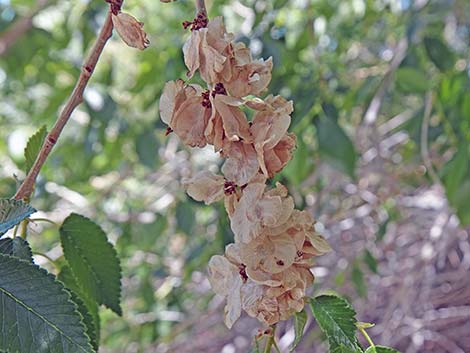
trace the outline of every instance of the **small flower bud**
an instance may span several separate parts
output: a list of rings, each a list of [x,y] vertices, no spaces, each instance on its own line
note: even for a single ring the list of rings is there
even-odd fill
[[[150,43],[147,38],[147,34],[142,29],[144,24],[129,14],[120,12],[118,15],[112,15],[112,19],[114,26],[122,39],[128,46],[136,48],[143,50],[148,47]]]

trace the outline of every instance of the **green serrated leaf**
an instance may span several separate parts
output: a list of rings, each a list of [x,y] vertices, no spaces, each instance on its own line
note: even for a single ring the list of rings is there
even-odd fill
[[[0,254],[0,350],[8,352],[35,353],[86,353],[95,352],[85,331],[81,316],[77,311],[75,306],[70,300],[70,296],[61,283],[44,270],[35,265],[8,255]]]
[[[310,299],[310,306],[313,314],[320,327],[327,337],[329,341],[330,351],[343,352],[356,352],[361,351],[355,335],[356,331],[356,325],[355,311],[345,299],[332,295],[322,295]]]
[[[355,169],[357,157],[357,153],[351,140],[337,123],[332,119],[321,117],[317,122],[317,135],[320,155],[333,166],[353,178],[355,177]]]
[[[16,225],[36,211],[35,209],[28,204],[20,200],[8,199],[0,199],[0,236],[4,234],[8,230]]]
[[[61,242],[65,257],[69,264],[72,272],[80,287],[86,295],[94,299],[97,303],[105,305],[120,316],[122,312],[120,305],[121,287],[120,281],[121,277],[121,270],[117,254],[112,244],[108,242],[107,238],[103,230],[88,218],[72,213],[64,222],[60,230],[60,234]]]
[[[400,352],[392,348],[384,346],[371,346],[364,352],[367,353],[400,353]]]
[[[86,327],[86,332],[89,337],[94,348],[98,350],[100,338],[100,321],[98,304],[91,298],[87,297],[76,281],[69,266],[65,265],[61,269],[60,273],[57,277],[65,286],[69,291],[73,301],[77,304],[78,310],[83,317],[83,321]]]
[[[295,336],[294,341],[291,348],[291,352],[293,352],[302,339],[304,330],[307,320],[307,314],[305,310],[303,310],[300,312],[295,314],[294,319],[294,328]]]
[[[32,263],[32,252],[30,247],[27,241],[19,237],[12,238],[0,239],[0,253],[3,254],[13,256]]]
[[[46,125],[43,125],[35,134],[30,137],[24,150],[26,173],[27,174],[33,165],[38,154],[42,146],[47,134],[47,130]]]

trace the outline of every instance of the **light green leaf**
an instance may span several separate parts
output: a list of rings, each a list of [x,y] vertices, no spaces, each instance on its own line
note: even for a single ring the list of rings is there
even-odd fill
[[[317,123],[317,133],[320,155],[329,163],[352,178],[354,178],[357,155],[356,151],[352,142],[340,126],[333,120],[328,118],[320,117]]]
[[[31,249],[27,241],[19,237],[12,238],[0,239],[0,253],[3,254],[13,256],[32,263],[32,254]]]
[[[410,67],[402,67],[397,70],[396,75],[396,80],[398,87],[402,92],[407,93],[423,93],[430,89],[430,82],[425,73],[417,69]]]
[[[72,301],[76,303],[79,311],[83,318],[83,321],[86,327],[86,334],[90,337],[91,343],[96,350],[98,350],[100,335],[100,321],[98,304],[92,299],[86,296],[77,283],[69,267],[66,264],[61,270],[57,278],[63,283],[71,295]]]
[[[60,237],[65,257],[69,264],[72,272],[80,287],[86,295],[94,299],[97,303],[105,305],[119,315],[123,314],[120,306],[121,286],[120,282],[121,276],[121,270],[117,254],[112,244],[108,242],[107,238],[103,230],[88,218],[72,213],[64,222],[60,230]]]
[[[26,172],[27,174],[33,165],[46,137],[47,133],[46,125],[43,125],[35,134],[30,137],[25,148],[24,152],[26,167]]]
[[[70,300],[70,296],[61,283],[55,280],[53,276],[37,266],[11,256],[0,254],[0,343],[0,350],[8,352],[35,353],[86,353],[95,352],[91,345],[80,316],[75,306]]]
[[[363,352],[359,346],[355,335],[356,331],[356,325],[355,311],[345,299],[332,295],[322,295],[310,299],[310,306],[313,314],[320,327],[327,337],[329,341],[330,351],[341,352]]]
[[[20,200],[8,199],[0,199],[0,236],[4,234],[8,230],[16,225],[36,211],[36,210],[26,203]]]
[[[300,342],[303,336],[303,332],[307,321],[307,314],[305,310],[303,310],[300,312],[295,314],[294,319],[294,325],[295,337],[294,341],[292,345],[291,351],[292,353]]]
[[[371,345],[365,352],[366,353],[400,353],[400,352],[392,348],[383,346],[376,346],[372,347]]]

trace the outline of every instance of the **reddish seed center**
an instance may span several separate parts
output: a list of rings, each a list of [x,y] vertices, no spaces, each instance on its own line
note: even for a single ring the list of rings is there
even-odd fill
[[[168,127],[165,133],[165,136],[167,136],[174,131],[173,130],[173,129],[169,127]]]
[[[279,260],[275,263],[280,266],[284,266],[284,262],[281,260]]]
[[[248,277],[246,273],[246,265],[242,264],[240,264],[239,267],[239,273],[245,283],[247,281]]]
[[[204,92],[201,95],[203,99],[201,103],[203,107],[207,108],[211,108],[211,104],[209,94],[211,93],[208,90]]]
[[[188,21],[184,21],[182,24],[184,29],[190,28],[191,31],[195,31],[200,29],[202,28],[206,28],[208,24],[208,19],[205,13],[200,12],[197,16],[192,22]]]
[[[237,186],[234,182],[228,181],[227,180],[224,184],[224,191],[225,195],[230,195],[236,192],[236,188]]]
[[[212,97],[215,97],[215,95],[219,94],[223,95],[227,95],[227,92],[223,84],[221,83],[217,83],[214,88],[212,92]]]

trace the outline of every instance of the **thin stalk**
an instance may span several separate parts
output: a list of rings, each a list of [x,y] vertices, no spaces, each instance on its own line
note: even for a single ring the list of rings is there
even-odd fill
[[[365,338],[371,347],[375,347],[375,345],[370,337],[366,331],[363,327],[358,326],[358,328],[361,333]]]

